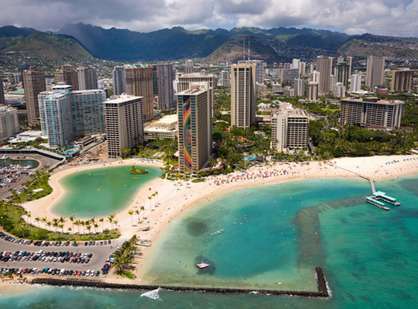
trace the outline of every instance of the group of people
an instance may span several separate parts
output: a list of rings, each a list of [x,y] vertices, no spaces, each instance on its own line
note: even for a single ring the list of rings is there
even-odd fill
[[[258,166],[253,168],[246,171],[240,171],[232,173],[225,175],[209,177],[209,183],[218,186],[226,184],[244,181],[249,181],[253,180],[266,179],[274,177],[283,176],[294,176],[299,174],[302,172],[301,167],[306,171],[306,167],[292,163],[286,163],[288,164],[274,165],[270,165]]]

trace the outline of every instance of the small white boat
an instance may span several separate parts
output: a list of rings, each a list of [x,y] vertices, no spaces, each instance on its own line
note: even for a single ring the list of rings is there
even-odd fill
[[[196,267],[199,269],[204,269],[209,267],[210,265],[210,264],[202,262],[197,264],[196,263]]]

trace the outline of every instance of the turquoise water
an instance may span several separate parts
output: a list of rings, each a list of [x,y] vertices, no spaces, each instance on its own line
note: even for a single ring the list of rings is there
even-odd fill
[[[130,166],[119,167],[103,168],[84,171],[70,175],[62,179],[62,185],[66,188],[67,192],[63,199],[54,207],[54,212],[63,216],[70,216],[86,218],[114,214],[126,207],[136,191],[142,186],[156,177],[160,176],[160,169],[147,167],[146,169],[149,173],[145,175],[133,175],[129,173]]]
[[[370,191],[367,183],[341,180],[310,181],[238,191],[191,212],[183,218],[173,222],[158,244],[153,261],[147,266],[147,277],[158,281],[171,283],[186,282],[202,285],[220,284],[246,286],[297,287],[301,289],[311,289],[313,284],[313,266],[319,265],[324,268],[334,296],[329,300],[249,295],[221,295],[190,293],[161,292],[161,300],[155,301],[140,297],[140,292],[103,291],[88,289],[40,288],[27,294],[0,298],[0,308],[123,308],[193,308],[408,308],[418,307],[418,267],[418,177],[379,183],[378,188],[398,197],[402,203],[401,207],[385,212],[363,202],[364,195]],[[214,263],[216,269],[210,274],[197,274],[192,264],[200,255]]]

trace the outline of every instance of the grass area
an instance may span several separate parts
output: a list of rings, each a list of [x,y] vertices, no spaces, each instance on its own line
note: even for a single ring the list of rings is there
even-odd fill
[[[33,226],[22,219],[23,214],[29,217],[31,216],[20,204],[41,198],[51,193],[53,189],[48,185],[49,174],[45,171],[38,171],[26,185],[24,190],[20,193],[14,192],[9,200],[5,201],[0,201],[0,224],[5,231],[18,237],[33,240],[64,241],[68,240],[75,241],[101,240],[110,239],[114,239],[120,237],[120,232],[116,229],[106,230],[100,233],[82,234],[74,234],[55,232]],[[58,220],[56,225],[58,226]]]
[[[125,277],[129,279],[135,279],[136,277],[133,272],[135,268],[133,265],[134,259],[137,252],[137,242],[138,240],[135,234],[131,239],[123,243],[121,247],[113,254],[114,260],[114,266],[117,274],[121,276]]]
[[[85,234],[74,234],[55,232],[33,226],[22,219],[22,216],[28,214],[24,208],[18,205],[8,201],[0,201],[0,224],[5,231],[17,237],[33,240],[63,241],[81,241],[96,240],[115,239],[121,236],[117,229],[107,230],[101,233]]]

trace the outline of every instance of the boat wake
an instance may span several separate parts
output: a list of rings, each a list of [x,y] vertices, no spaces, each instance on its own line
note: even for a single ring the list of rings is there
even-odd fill
[[[157,288],[157,289],[146,292],[141,294],[141,297],[145,297],[153,300],[159,300],[161,299],[159,293],[161,289],[162,288]]]

